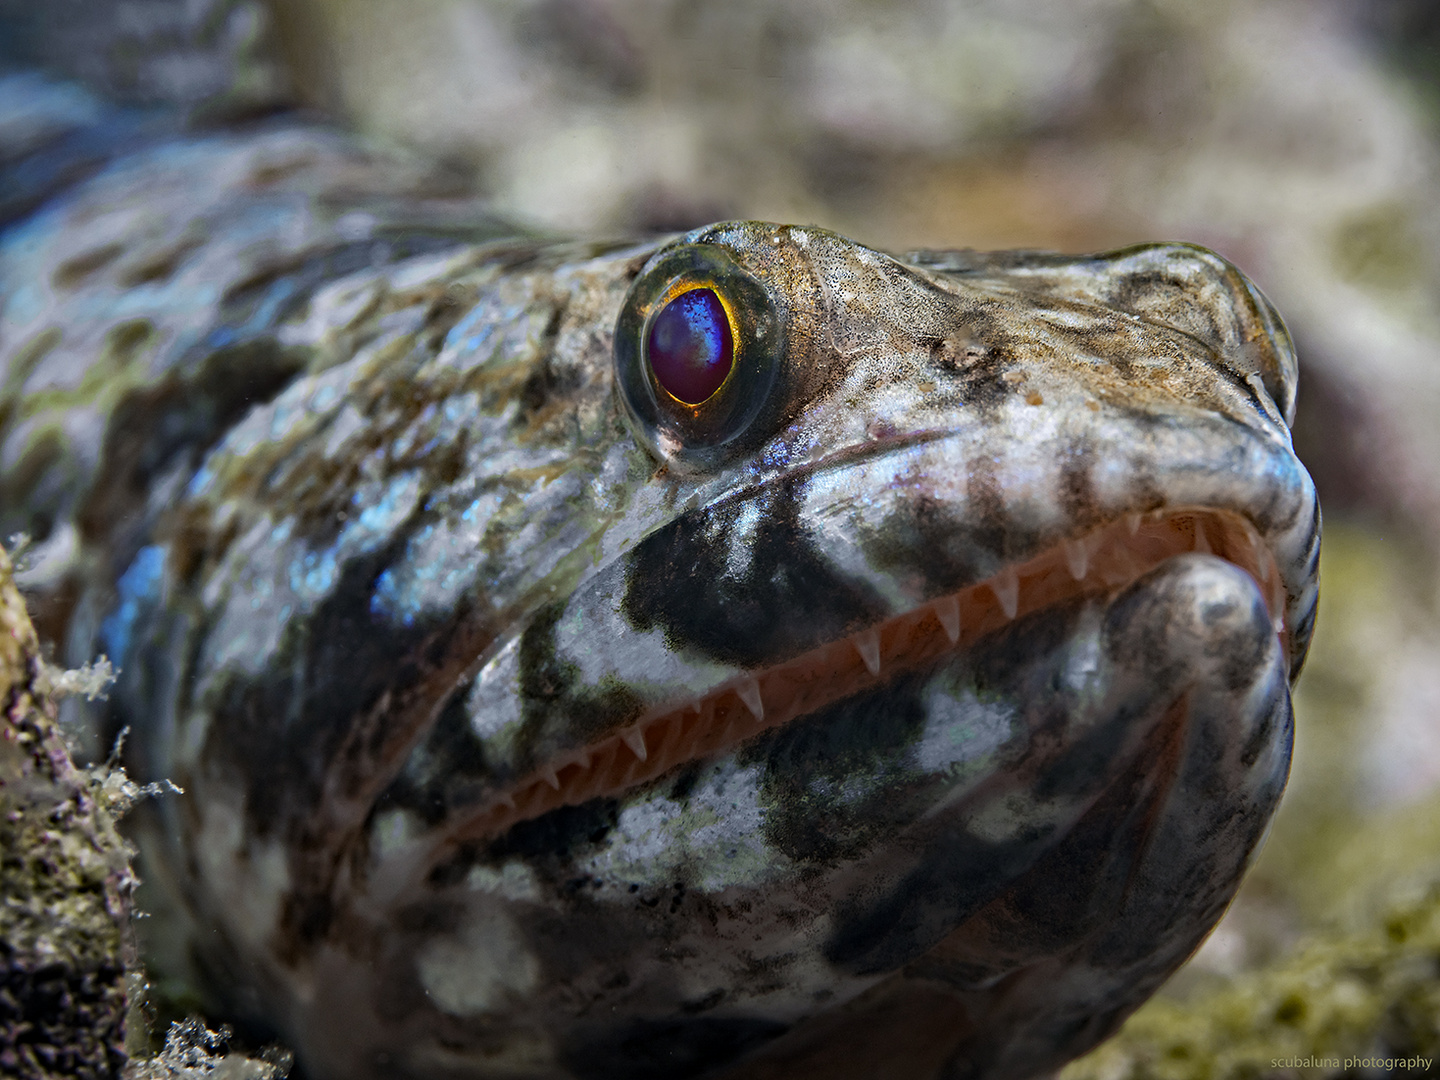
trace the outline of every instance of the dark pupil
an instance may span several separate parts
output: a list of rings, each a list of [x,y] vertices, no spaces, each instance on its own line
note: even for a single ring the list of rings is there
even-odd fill
[[[668,303],[651,324],[647,346],[648,361],[657,380],[668,393],[685,404],[696,405],[708,399],[721,385],[733,365],[733,344],[728,320],[720,300],[713,290],[701,288],[685,292]]]

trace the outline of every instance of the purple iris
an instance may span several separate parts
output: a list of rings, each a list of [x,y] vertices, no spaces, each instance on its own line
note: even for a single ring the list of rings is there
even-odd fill
[[[714,290],[698,288],[683,293],[671,300],[654,319],[649,330],[647,357],[656,379],[665,390],[682,403],[693,405],[703,402],[715,393],[733,367],[733,342],[724,307]]]

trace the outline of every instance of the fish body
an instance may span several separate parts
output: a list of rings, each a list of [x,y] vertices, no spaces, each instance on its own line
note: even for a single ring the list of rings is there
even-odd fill
[[[141,829],[149,864],[179,899],[208,991],[228,1010],[279,1030],[316,1077],[1025,1077],[1053,1069],[1103,1038],[1196,948],[1233,895],[1283,790],[1291,745],[1290,689],[1313,627],[1320,519],[1312,483],[1291,449],[1296,360],[1280,316],[1240,271],[1203,248],[1164,243],[1093,256],[929,251],[896,258],[818,228],[729,221],[668,239],[598,246],[479,236],[415,177],[326,133],[276,124],[252,133],[167,139],[117,160],[3,233],[6,512],[41,538],[35,591],[73,660],[106,652],[121,670],[102,724],[132,729],[134,768],[183,787]],[[679,392],[664,326],[687,320],[716,384]]]

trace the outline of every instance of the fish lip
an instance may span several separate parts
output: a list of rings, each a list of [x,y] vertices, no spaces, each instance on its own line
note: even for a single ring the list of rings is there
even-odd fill
[[[459,844],[498,837],[514,825],[558,808],[637,788],[685,763],[726,753],[755,735],[881,683],[895,674],[933,661],[951,650],[962,650],[1026,616],[1085,595],[1114,595],[1176,556],[1198,554],[1221,558],[1251,574],[1274,621],[1283,656],[1289,657],[1292,628],[1286,624],[1286,593],[1274,557],[1252,521],[1233,511],[1206,507],[1184,507],[1123,515],[1085,533],[1064,537],[1027,561],[1007,564],[988,578],[926,600],[911,609],[762,670],[740,672],[691,701],[650,709],[634,722],[591,743],[549,759],[486,804],[463,815],[434,848],[433,866],[444,862]],[[794,677],[808,665],[822,673],[808,685]],[[950,601],[959,620],[952,627]],[[908,651],[918,633],[923,642]]]

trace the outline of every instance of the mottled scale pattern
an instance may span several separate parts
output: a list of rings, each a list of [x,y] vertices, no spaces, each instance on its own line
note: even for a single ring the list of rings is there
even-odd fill
[[[77,137],[119,122],[35,79],[0,83],[0,100],[25,103],[29,127],[0,124],[10,169],[74,143],[91,149],[64,189],[0,232],[2,524],[37,540],[27,584],[42,627],[75,663],[106,652],[122,671],[107,703],[70,705],[65,723],[97,755],[126,726],[133,770],[185,789],[150,806],[138,827],[150,878],[168,898],[168,952],[218,1011],[286,1038],[315,1078],[1020,1078],[1048,1073],[1106,1036],[1197,947],[1233,895],[1283,791],[1291,745],[1290,695],[1315,619],[1320,509],[1290,441],[1298,369],[1284,324],[1256,287],[1224,259],[1196,246],[1157,243],[1094,256],[957,252],[888,255],[818,228],[735,221],[635,243],[566,243],[507,234],[420,166],[283,118],[210,134],[152,125],[108,144]],[[709,399],[691,405],[669,396],[647,364],[646,327],[689,288],[712,289],[735,336],[733,368]]]

